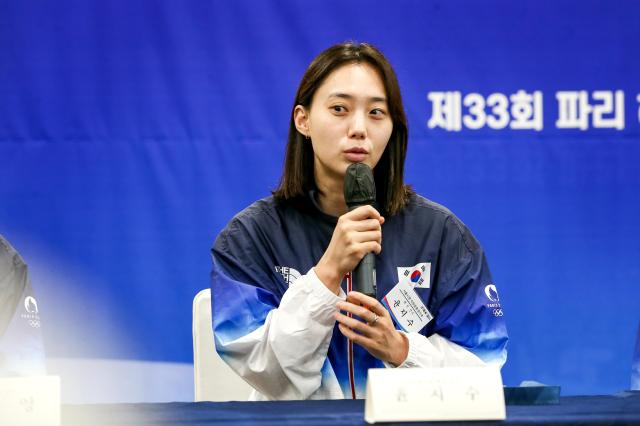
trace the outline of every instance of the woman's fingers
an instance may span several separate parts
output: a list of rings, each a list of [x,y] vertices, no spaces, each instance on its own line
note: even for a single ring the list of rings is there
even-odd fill
[[[355,330],[364,335],[370,335],[371,331],[371,327],[368,324],[368,322],[363,322],[359,320],[354,317],[350,317],[346,315],[340,313],[336,313],[335,317],[338,322],[343,325],[350,329]]]
[[[373,206],[369,205],[365,205],[357,208],[341,216],[349,220],[360,221],[366,219],[374,219],[381,223],[385,220],[380,214]]]
[[[355,232],[349,235],[353,241],[358,243],[374,241],[380,243],[382,238],[381,232],[377,231],[367,231],[363,232]]]
[[[347,302],[350,302],[355,305],[363,305],[371,311],[379,316],[385,317],[389,315],[387,309],[376,299],[356,291],[352,291],[347,294]]]
[[[348,301],[341,301],[337,303],[338,310],[349,313],[361,319],[367,323],[370,323],[374,321],[376,314],[365,307],[354,304]],[[338,313],[337,315],[343,315]]]
[[[341,216],[338,220],[329,245],[315,267],[315,272],[323,283],[333,292],[337,294],[342,277],[348,272],[353,270],[367,253],[379,254],[382,249],[381,245],[382,237],[381,225],[385,220],[373,206],[362,206]]]
[[[375,219],[363,219],[365,220],[353,221],[350,222],[350,229],[357,232],[372,231],[381,231],[381,225],[379,221]]]
[[[365,335],[357,333],[350,328],[340,323],[338,326],[342,334],[350,340],[357,344],[358,344],[367,349],[372,347],[376,344],[370,338]]]
[[[344,311],[347,315],[338,311],[335,316],[340,332],[347,338],[363,347],[376,358],[389,362],[395,365],[399,365],[406,359],[408,352],[408,340],[401,333],[396,330],[388,312],[377,300],[357,292],[350,292],[347,301],[340,301],[336,305],[340,311]]]

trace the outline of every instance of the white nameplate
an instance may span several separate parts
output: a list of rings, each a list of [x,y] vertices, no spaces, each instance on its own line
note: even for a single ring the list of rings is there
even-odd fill
[[[0,424],[16,426],[60,426],[60,378],[56,376],[34,376],[31,377],[0,378]]]
[[[498,367],[490,366],[474,367],[406,368],[368,369],[365,409],[365,421],[369,423],[405,421],[442,421],[465,420],[504,420],[506,416],[504,394],[501,376]]]

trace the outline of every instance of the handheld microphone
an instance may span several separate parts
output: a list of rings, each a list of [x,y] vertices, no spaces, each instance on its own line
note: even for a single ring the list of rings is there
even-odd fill
[[[348,166],[344,182],[344,197],[349,211],[364,205],[374,205],[376,198],[375,184],[372,169],[364,163],[354,163]],[[370,252],[366,254],[353,271],[352,276],[355,290],[371,297],[376,298],[376,292],[377,288],[376,283],[375,254]]]

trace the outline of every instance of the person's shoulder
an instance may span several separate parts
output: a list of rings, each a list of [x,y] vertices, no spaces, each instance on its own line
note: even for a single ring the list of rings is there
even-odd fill
[[[257,222],[273,220],[278,220],[278,210],[282,208],[281,204],[272,196],[267,197],[263,198],[256,201],[236,214],[231,220],[231,222],[242,222],[246,223],[251,222]]]
[[[273,196],[269,196],[256,201],[233,216],[223,229],[217,235],[213,245],[214,249],[228,251],[230,247],[253,245],[256,241],[256,236],[263,234],[270,229],[279,226],[279,218],[278,209],[280,208],[279,203]]]
[[[412,193],[408,203],[404,210],[405,214],[412,215],[421,215],[434,216],[445,220],[451,217],[457,219],[457,218],[448,208],[425,197],[416,193]]]
[[[431,224],[442,228],[446,237],[459,240],[471,251],[479,249],[479,244],[472,232],[464,222],[455,214],[449,209],[443,205],[428,199],[416,193],[411,195],[408,205],[405,209],[406,213],[423,221],[427,221]]]
[[[280,212],[284,207],[279,201],[272,196],[269,196],[256,201],[236,214],[229,222],[222,233],[229,232],[234,232],[240,229],[248,230],[268,226],[276,226],[279,224],[281,215]]]

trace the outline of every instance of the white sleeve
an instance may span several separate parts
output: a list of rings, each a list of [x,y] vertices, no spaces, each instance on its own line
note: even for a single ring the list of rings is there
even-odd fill
[[[335,322],[334,315],[337,311],[336,303],[347,298],[341,289],[339,296],[332,293],[319,279],[313,269],[291,284],[284,294],[279,306],[269,312],[264,324],[252,332],[224,345],[225,361],[266,399],[307,399],[320,388],[322,381],[321,370],[326,358]],[[341,393],[333,397],[342,397]]]
[[[409,348],[407,357],[403,363],[397,368],[427,367],[473,366],[480,366],[485,365],[485,362],[471,352],[459,345],[437,334],[434,334],[428,337],[414,332],[408,333],[400,332],[405,334],[408,339]],[[393,365],[385,362],[386,367],[393,368]]]

